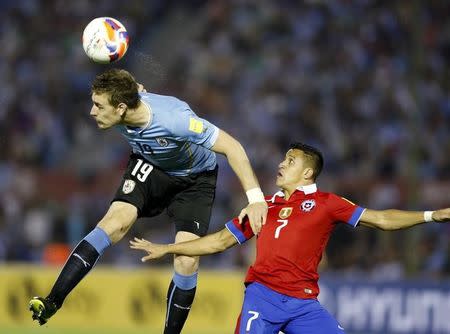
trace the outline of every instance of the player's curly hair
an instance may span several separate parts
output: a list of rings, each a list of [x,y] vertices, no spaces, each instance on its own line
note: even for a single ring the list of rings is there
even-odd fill
[[[91,93],[101,94],[106,93],[110,94],[109,101],[113,107],[117,107],[121,103],[125,103],[128,107],[132,109],[137,107],[139,103],[138,85],[135,79],[128,71],[121,69],[110,69],[96,76],[92,84],[91,89]]]
[[[322,154],[321,151],[314,147],[303,143],[301,142],[295,142],[291,144],[290,145],[289,149],[297,149],[302,151],[310,162],[314,171],[313,177],[315,181],[320,174],[323,168],[324,163],[324,159]]]

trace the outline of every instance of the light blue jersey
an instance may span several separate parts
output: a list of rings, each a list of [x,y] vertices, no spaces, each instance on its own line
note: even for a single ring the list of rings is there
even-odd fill
[[[143,128],[136,128],[120,125],[116,127],[130,144],[134,152],[141,155],[152,164],[170,175],[182,176],[214,169],[216,165],[216,155],[210,149],[214,144],[218,136],[219,130],[216,126],[199,117],[192,111],[187,103],[171,96],[166,96],[149,93],[140,93],[141,100],[151,111],[152,118],[150,124]]]

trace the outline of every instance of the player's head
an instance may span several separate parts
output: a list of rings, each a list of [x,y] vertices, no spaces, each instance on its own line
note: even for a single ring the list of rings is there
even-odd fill
[[[285,159],[280,163],[276,183],[280,188],[287,189],[295,189],[300,185],[304,185],[314,183],[323,168],[323,157],[321,152],[317,149],[311,146],[298,142],[297,142],[290,145],[290,147],[286,154]]]
[[[123,118],[127,110],[136,108],[139,104],[138,84],[130,73],[124,70],[118,69],[110,69],[96,76],[92,84],[91,90],[92,96],[93,106],[91,110],[91,115],[96,119],[97,123],[100,128],[108,128],[119,123]]]

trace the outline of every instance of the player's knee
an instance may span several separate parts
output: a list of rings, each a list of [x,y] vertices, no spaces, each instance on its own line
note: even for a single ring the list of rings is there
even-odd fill
[[[174,259],[174,268],[177,273],[184,275],[190,275],[194,273],[198,270],[199,264],[199,257],[177,256]]]
[[[135,207],[123,202],[124,205],[114,202],[106,214],[98,224],[97,226],[104,230],[109,237],[112,243],[115,243],[121,240],[128,231],[135,221],[137,217],[137,211]]]
[[[110,239],[113,244],[121,240],[128,230],[131,225],[128,226],[122,222],[118,220],[112,219],[102,219],[98,224],[97,226],[104,230],[107,235],[108,235]]]

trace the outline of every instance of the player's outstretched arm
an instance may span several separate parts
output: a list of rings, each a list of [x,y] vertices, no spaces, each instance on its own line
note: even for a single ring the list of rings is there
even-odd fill
[[[248,216],[250,224],[254,233],[256,234],[260,232],[261,227],[265,224],[268,208],[259,184],[257,179],[254,173],[246,153],[241,144],[235,139],[224,131],[219,129],[219,134],[217,140],[211,149],[215,152],[225,155],[231,167],[238,177],[248,197],[249,205],[240,212],[239,219],[240,223],[244,217]]]
[[[140,250],[142,250],[148,254],[141,259],[142,263],[152,259],[157,259],[167,254],[173,254],[191,256],[198,256],[212,254],[221,252],[235,245],[237,242],[233,235],[225,228],[223,230],[191,241],[171,244],[158,244],[150,242],[144,239],[135,238],[130,241],[130,248]]]
[[[383,230],[395,230],[407,228],[419,224],[427,222],[443,222],[450,221],[450,208],[433,211],[407,211],[391,209],[387,210],[374,210],[366,209],[361,216],[360,223],[365,226],[376,228]]]

